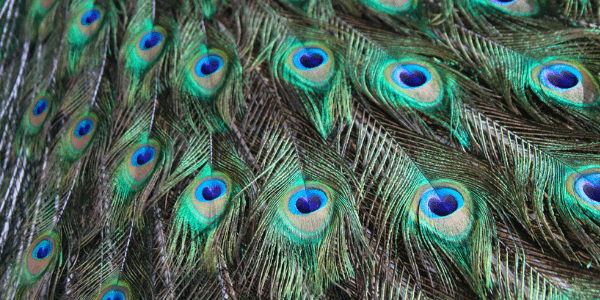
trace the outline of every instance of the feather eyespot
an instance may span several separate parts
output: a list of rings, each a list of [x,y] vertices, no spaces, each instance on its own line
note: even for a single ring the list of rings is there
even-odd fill
[[[125,286],[117,284],[113,285],[111,285],[106,287],[100,292],[96,298],[96,300],[126,300],[130,299],[130,294],[129,289]]]
[[[34,106],[32,112],[32,113],[34,116],[38,116],[46,112],[49,106],[48,100],[43,98],[39,100],[38,100]]]
[[[198,77],[202,77],[209,76],[221,69],[223,67],[224,63],[223,59],[219,56],[215,55],[208,55],[199,59],[195,67],[195,73]]]
[[[442,97],[442,93],[439,74],[433,68],[426,64],[415,61],[403,61],[389,64],[384,71],[384,75],[388,83],[397,91],[408,97],[408,101],[416,105],[430,107],[436,106],[441,103]]]
[[[591,74],[582,66],[576,63],[562,60],[552,60],[544,64],[536,66],[532,72],[532,80],[541,87],[541,92],[560,102],[568,104],[574,104],[580,106],[587,106],[595,104],[600,97],[600,92],[597,83]]]
[[[592,168],[573,173],[567,178],[567,191],[575,198],[583,204],[600,211],[600,168]]]
[[[145,147],[138,148],[133,155],[131,160],[131,164],[136,167],[141,167],[145,165],[146,164],[151,163],[154,159],[156,154],[156,150],[152,147],[148,146],[143,146]]]
[[[412,89],[421,87],[426,84],[430,81],[432,77],[430,72],[425,68],[419,65],[411,64],[407,64],[403,65],[399,65],[393,70],[392,77],[395,83],[402,87],[406,89]]]
[[[156,31],[149,31],[142,36],[139,43],[139,48],[142,50],[149,50],[155,47],[161,43],[163,38],[162,34],[160,32]]]
[[[165,30],[161,27],[157,26],[153,29],[145,32],[140,35],[138,42],[136,46],[136,50],[140,58],[144,61],[148,63],[153,61],[162,51],[164,44],[167,35]]]
[[[118,290],[111,290],[102,297],[102,300],[125,300],[125,294],[122,292]]]
[[[543,68],[540,73],[540,78],[539,78],[543,85],[553,90],[558,91],[566,90],[574,88],[581,82],[582,76],[580,72],[574,68],[570,66],[562,64],[556,64],[549,67]]]
[[[329,219],[333,200],[331,190],[326,186],[316,183],[306,183],[308,184],[298,186],[290,190],[283,199],[282,205],[284,213],[296,232],[310,235],[319,233],[325,226]]]
[[[600,174],[596,173],[579,179],[575,182],[577,194],[582,198],[594,205],[600,205]]]
[[[84,119],[78,123],[74,131],[74,136],[78,138],[81,138],[91,133],[91,132],[93,128],[93,122],[88,119]]]
[[[201,93],[207,96],[213,95],[219,88],[222,84],[227,71],[227,64],[228,62],[226,54],[219,50],[214,49],[197,57],[190,66],[192,77],[200,89]]]
[[[451,215],[464,206],[464,200],[461,194],[457,191],[451,188],[439,188],[435,189],[431,188],[421,195],[421,209],[429,218],[442,218]]]
[[[157,158],[160,152],[160,148],[158,144],[153,141],[149,141],[151,142],[141,144],[134,148],[130,153],[128,157],[127,164],[127,171],[131,180],[137,183],[141,182],[148,178],[152,173],[158,159]]]
[[[83,14],[79,23],[86,26],[94,23],[100,20],[101,16],[101,12],[99,10],[95,9],[90,9]]]
[[[94,34],[102,23],[104,16],[104,14],[101,8],[92,8],[82,12],[79,17],[78,28],[81,34],[85,36],[85,37],[89,37]]]
[[[231,183],[228,177],[224,174],[216,172],[202,177],[192,183],[190,191],[190,195],[191,203],[195,209],[201,216],[200,221],[205,224],[210,224],[221,214],[226,205],[230,195],[231,187]]]
[[[51,252],[52,252],[53,246],[51,242],[47,240],[41,240],[35,247],[32,253],[32,257],[37,260],[41,260],[45,259],[50,256]]]
[[[94,115],[82,117],[75,122],[71,128],[69,137],[71,146],[76,153],[85,149],[91,140],[95,132],[97,119]]]
[[[52,102],[51,98],[47,95],[41,95],[36,97],[29,109],[28,118],[29,125],[34,128],[36,128],[43,124],[47,117],[51,106]]]
[[[532,15],[537,13],[538,9],[537,4],[537,0],[487,0],[491,3],[496,7],[505,12],[517,15],[526,16]]]
[[[27,273],[31,276],[36,276],[40,274],[45,271],[50,263],[54,261],[54,258],[58,248],[57,242],[51,233],[42,235],[32,242],[27,252],[27,256],[25,261]]]
[[[294,64],[298,69],[303,70],[307,70],[311,69],[316,68],[327,62],[328,56],[324,51],[318,48],[311,47],[309,48],[305,48],[298,51],[294,54],[293,60]]]
[[[296,192],[290,197],[289,204],[289,209],[291,213],[298,215],[304,215],[312,213],[320,209],[327,204],[327,197],[324,192],[318,189],[301,189]]]
[[[287,57],[287,68],[297,79],[306,84],[316,87],[322,86],[327,83],[333,74],[334,64],[334,58],[332,52],[327,48],[318,44],[308,44],[304,46],[299,46],[291,50]]]
[[[445,237],[453,238],[461,236],[470,229],[472,210],[472,202],[469,194],[461,185],[454,182],[445,181],[429,184],[425,184],[418,188],[413,197],[413,208],[418,216],[426,225]]]

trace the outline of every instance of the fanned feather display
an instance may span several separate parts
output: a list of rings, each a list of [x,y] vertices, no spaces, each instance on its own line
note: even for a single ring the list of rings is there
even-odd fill
[[[0,2],[0,276],[0,299],[89,299],[96,300],[169,299],[600,299],[600,41],[598,0],[102,0],[9,0]]]

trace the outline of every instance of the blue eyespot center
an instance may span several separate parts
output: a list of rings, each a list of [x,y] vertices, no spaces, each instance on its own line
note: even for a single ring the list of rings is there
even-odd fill
[[[47,99],[40,99],[35,105],[33,109],[33,114],[34,116],[38,116],[42,114],[48,109],[49,105],[49,103]]]
[[[79,122],[76,127],[74,131],[74,136],[78,138],[84,137],[85,136],[89,134],[92,130],[93,126],[93,122],[92,121],[88,119],[84,119]]]
[[[33,258],[37,260],[41,260],[46,258],[51,254],[53,247],[52,243],[50,241],[46,240],[42,240],[37,244],[32,253]]]
[[[304,215],[312,213],[319,210],[326,205],[328,199],[326,195],[323,191],[316,189],[302,189],[293,194],[289,201],[289,207],[290,211],[294,214],[300,215]]]
[[[328,62],[328,56],[326,52],[321,49],[314,47],[309,47],[307,48],[303,48],[296,53],[293,58],[293,62],[296,68],[303,70],[308,70],[316,68]]]
[[[430,72],[424,67],[419,65],[413,64],[407,64],[405,65],[399,65],[393,70],[392,74],[392,78],[394,82],[398,85],[403,88],[408,89],[418,88],[423,86],[430,81],[432,77]]]
[[[208,76],[216,72],[222,68],[224,64],[223,60],[220,56],[216,55],[207,55],[199,60],[196,65],[194,70],[197,76],[202,77]]]
[[[222,196],[227,192],[227,188],[226,184],[222,181],[217,179],[210,179],[205,181],[196,188],[195,195],[197,200],[201,202],[209,202]]]
[[[303,54],[300,58],[300,63],[305,67],[311,69],[309,68],[314,68],[322,64],[323,60],[324,60],[322,56],[318,53],[314,53],[311,55],[307,54]]]
[[[595,183],[597,184],[585,184],[583,189],[585,194],[591,199],[597,202],[600,202],[600,182]]]
[[[136,167],[140,167],[150,162],[154,159],[156,154],[156,150],[153,148],[149,146],[144,146],[135,151],[133,155],[131,160],[131,164]]]
[[[415,69],[412,73],[408,72],[401,72],[400,75],[400,80],[407,85],[411,87],[417,87],[422,85],[427,81],[427,77],[421,72]]]
[[[540,80],[542,84],[549,88],[553,90],[559,91],[571,89],[577,86],[582,80],[582,76],[580,72],[576,69],[568,65],[562,64],[558,64],[548,67],[544,68],[540,73]]]
[[[588,202],[593,205],[600,205],[600,173],[593,173],[580,178],[575,182],[575,188],[576,192],[580,197]]]
[[[437,215],[441,216],[445,216],[449,215],[457,210],[458,204],[457,200],[451,195],[448,194],[443,196],[443,199],[438,198],[434,198],[430,200],[428,205],[431,211]]]
[[[101,300],[124,300],[126,299],[125,295],[122,291],[116,290],[111,290],[103,296]]]
[[[161,33],[157,31],[150,31],[143,36],[140,41],[139,46],[141,50],[148,50],[156,46],[162,42],[163,37]]]
[[[306,214],[310,213],[315,211],[321,207],[321,199],[316,195],[312,195],[309,200],[303,197],[302,196],[297,199],[296,203],[296,207],[301,213]]]
[[[505,5],[510,4],[516,1],[517,0],[489,0],[493,3],[500,5]]]
[[[573,87],[577,85],[579,81],[577,77],[573,74],[568,71],[564,70],[561,70],[563,71],[550,73],[547,77],[549,82],[555,86],[556,86],[563,89],[568,89]]]
[[[431,218],[440,218],[449,216],[464,206],[464,200],[461,194],[457,191],[451,188],[444,187],[436,189],[431,188],[422,194],[421,199],[421,209],[425,214],[427,216]]]
[[[81,22],[82,25],[90,25],[100,19],[101,13],[99,10],[93,9],[91,9],[86,12],[83,15],[80,22]]]

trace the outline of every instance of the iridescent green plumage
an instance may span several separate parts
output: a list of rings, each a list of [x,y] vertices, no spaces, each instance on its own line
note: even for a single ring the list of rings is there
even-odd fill
[[[106,300],[145,299],[597,299],[600,294],[600,178],[598,108],[600,93],[597,0],[456,0],[430,1],[396,0],[229,0],[9,0],[0,2],[0,263],[0,299],[83,299]]]

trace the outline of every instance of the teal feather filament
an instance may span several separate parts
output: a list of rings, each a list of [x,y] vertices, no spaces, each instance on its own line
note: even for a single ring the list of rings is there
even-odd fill
[[[555,59],[534,67],[531,73],[532,79],[537,93],[547,95],[558,103],[577,106],[586,106],[595,105],[600,97],[600,92],[598,84],[591,73],[579,64],[570,61]]]
[[[329,220],[333,203],[331,190],[326,186],[313,182],[308,182],[304,185],[300,185],[293,188],[287,192],[281,203],[281,209],[284,213],[285,217],[288,221],[287,223],[291,226],[292,232],[296,232],[301,234],[301,236],[312,236],[321,232],[325,227]]]
[[[472,214],[471,210],[472,202],[469,194],[460,184],[448,181],[442,181],[432,184],[425,184],[418,188],[413,197],[413,207],[415,213],[422,222],[419,223],[429,228],[439,236],[446,239],[451,239],[460,238],[468,234],[472,223],[471,218]]]
[[[217,49],[210,49],[207,53],[203,53],[190,64],[189,73],[191,78],[195,84],[192,86],[192,90],[195,90],[197,94],[202,95],[206,97],[211,96],[218,92],[219,89],[222,85],[227,74],[228,66],[228,60],[225,53]]]
[[[27,28],[25,28],[28,33],[28,37],[33,40],[39,34],[42,36],[46,36],[51,30],[53,24],[44,24],[49,22],[44,22],[44,20],[51,11],[58,1],[54,0],[35,0],[31,1],[28,1],[28,8],[29,10],[27,18]]]

